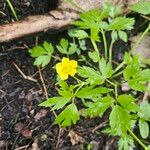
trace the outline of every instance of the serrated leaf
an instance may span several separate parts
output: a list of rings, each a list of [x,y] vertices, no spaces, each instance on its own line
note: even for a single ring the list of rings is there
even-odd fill
[[[99,33],[100,30],[99,27],[95,26],[97,27],[91,27],[91,32],[90,33],[91,39],[95,41],[99,41],[100,40]]]
[[[75,37],[79,39],[80,40],[86,38],[88,38],[88,34],[83,30],[75,30],[75,34],[74,32],[73,37]]]
[[[53,45],[52,44],[45,41],[43,45],[43,46],[47,52],[48,55],[51,55],[54,51]]]
[[[112,67],[110,63],[107,63],[105,59],[103,58],[101,58],[100,63],[100,69],[102,76],[102,77],[104,80],[111,77],[113,73]]]
[[[66,81],[62,80],[58,80],[57,84],[61,87],[61,90],[65,90],[69,89],[69,87]]]
[[[73,54],[77,51],[78,51],[78,48],[76,44],[72,43],[70,43],[70,46],[67,53],[68,55],[72,55]]]
[[[95,84],[98,85],[103,83],[102,77],[101,77],[100,73],[92,68],[85,66],[83,66],[77,69],[79,70],[77,71],[79,75],[80,76],[87,79],[85,80],[91,84]]]
[[[121,106],[115,105],[117,106],[114,106],[109,117],[110,124],[111,128],[116,134],[121,136],[122,135],[126,135],[127,129],[128,128],[130,127],[130,116]]]
[[[38,66],[42,66],[43,67],[47,65],[50,61],[51,60],[51,56],[45,55],[44,55],[37,57],[35,60],[34,65]]]
[[[118,144],[118,150],[131,150],[135,147],[133,138],[129,136],[124,137],[123,139],[123,137],[119,139]]]
[[[123,108],[131,112],[137,112],[139,109],[138,105],[136,105],[134,101],[136,100],[131,96],[129,95],[120,95],[117,100],[122,107],[125,107]]]
[[[99,95],[109,93],[111,90],[107,88],[103,87],[99,87],[95,88],[92,86],[87,86],[83,88],[77,92],[76,96],[80,98],[93,98],[99,96]]]
[[[85,109],[84,109],[82,113],[84,113],[81,115],[88,117],[94,117],[98,116],[102,117],[102,116],[107,109],[111,106],[114,101],[114,99],[112,97],[108,96],[107,97],[101,98],[100,98],[95,102],[91,102],[86,105],[86,107],[89,107]]]
[[[123,31],[118,31],[118,34],[119,38],[125,42],[127,42],[127,33]]]
[[[38,105],[40,106],[49,107],[53,107],[52,110],[57,110],[63,108],[70,100],[70,98],[64,97],[54,97],[50,98]]]
[[[92,61],[96,63],[98,62],[98,57],[96,52],[95,51],[93,52],[88,52],[89,59],[90,57]]]
[[[87,48],[86,45],[85,40],[79,40],[79,45],[80,49],[84,51],[88,49]]]
[[[42,46],[36,46],[29,50],[31,56],[35,58],[34,65],[38,66],[42,66],[43,67],[49,63],[51,59],[52,54],[54,51],[52,44],[47,42],[44,42]]]
[[[117,17],[115,18],[111,21],[109,25],[108,30],[129,30],[133,29],[133,27],[135,20],[132,18],[121,17]]]
[[[55,120],[55,124],[60,124],[62,127],[69,126],[73,123],[73,124],[77,124],[76,123],[79,119],[79,113],[77,108],[75,104],[71,104],[69,105],[64,109],[66,110],[64,110],[57,116]]]
[[[130,7],[131,10],[139,13],[145,15],[149,15],[150,13],[150,2],[145,2],[147,1],[143,2],[145,1],[139,1],[139,2],[132,5]]]
[[[145,139],[149,136],[149,126],[147,122],[143,120],[140,119],[139,122],[139,126],[140,134],[144,140]]]
[[[46,52],[44,48],[40,46],[37,46],[33,47],[33,48],[29,50],[31,56],[35,58],[42,55],[46,54]]]
[[[130,53],[125,52],[124,57],[124,62],[127,64],[131,64],[132,62],[132,58],[130,54]]]
[[[63,38],[64,39],[61,39],[60,43],[61,44],[56,46],[59,52],[63,54],[67,54],[67,50],[69,45],[68,40]]]

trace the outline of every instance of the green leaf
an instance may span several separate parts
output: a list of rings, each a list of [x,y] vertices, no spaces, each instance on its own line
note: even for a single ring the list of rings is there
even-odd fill
[[[75,104],[71,104],[69,105],[64,109],[66,110],[64,110],[57,116],[55,120],[55,124],[60,124],[62,127],[69,126],[73,123],[73,124],[77,124],[76,123],[79,119],[79,113]]]
[[[73,96],[73,92],[74,86],[71,86],[66,89],[62,89],[58,90],[59,94],[63,97],[71,98]]]
[[[131,10],[139,13],[145,15],[149,15],[150,13],[150,2],[145,2],[147,1],[143,2],[145,1],[139,1],[139,2],[132,5],[130,7]]]
[[[118,150],[129,150],[134,148],[135,147],[133,138],[132,137],[128,135],[129,136],[123,137],[125,138],[122,137],[119,139],[118,144]]]
[[[59,79],[61,80],[57,79],[58,80],[56,85],[59,85],[61,88],[61,90],[68,90],[69,88],[69,87],[66,81]]]
[[[57,110],[63,108],[69,101],[70,103],[70,98],[62,97],[52,97],[54,98],[50,98],[38,105],[40,106],[49,107],[53,107],[52,110]]]
[[[107,88],[103,87],[99,87],[95,88],[92,86],[87,86],[83,88],[77,92],[76,96],[82,99],[87,98],[94,98],[102,94],[105,94],[110,92],[111,90]]]
[[[133,27],[135,20],[132,18],[121,17],[117,17],[115,18],[111,21],[109,25],[108,30],[129,30],[133,29]]]
[[[150,121],[150,105],[147,101],[143,101],[140,105],[140,112],[138,114],[139,117],[145,120]]]
[[[79,75],[80,76],[87,79],[85,80],[91,84],[95,84],[98,85],[103,83],[102,77],[101,77],[100,73],[92,68],[85,66],[81,66],[83,67],[79,67],[77,72]]]
[[[117,106],[114,106],[109,117],[110,124],[111,128],[116,134],[121,136],[122,135],[126,135],[127,129],[128,128],[130,127],[130,116],[121,106],[115,105]]]
[[[108,24],[106,21],[102,21],[101,23],[100,21],[100,28],[105,30],[106,29],[107,29],[109,25]]]
[[[75,30],[74,34],[71,36],[78,38],[79,40],[83,39],[88,38],[88,34],[83,30]]]
[[[59,52],[63,54],[67,54],[67,50],[69,45],[68,40],[63,38],[63,40],[62,38],[60,42],[60,46],[58,45],[56,46]]]
[[[112,30],[114,31],[111,32],[111,37],[113,42],[117,41],[118,39],[118,35],[117,31]]]
[[[96,52],[95,51],[93,52],[88,52],[89,59],[90,57],[92,61],[96,63],[98,62],[98,57]]]
[[[54,49],[52,45],[52,44],[45,41],[42,46],[36,46],[29,50],[30,55],[35,58],[34,65],[39,66],[45,67],[43,66],[45,66],[50,62],[53,51],[54,53]]]
[[[35,58],[42,55],[46,54],[46,52],[44,48],[40,46],[37,46],[33,47],[33,48],[29,50],[31,56]]]
[[[79,40],[79,45],[80,49],[84,51],[88,49],[87,48],[86,45],[85,40]]]
[[[51,56],[46,55],[42,55],[38,57],[35,59],[34,65],[38,66],[42,66],[43,67],[47,65],[50,61],[51,60]]]
[[[143,120],[140,119],[139,122],[139,126],[140,134],[144,140],[145,139],[149,136],[149,126],[147,122]]]
[[[52,44],[45,41],[43,45],[43,46],[48,53],[48,55],[51,55],[54,51],[53,45]]]
[[[123,31],[118,31],[119,38],[125,42],[127,42],[127,37],[128,39],[127,34],[127,33]]]
[[[95,102],[90,102],[86,104],[86,108],[87,107],[89,108],[84,109],[82,113],[83,116],[90,117],[94,117],[98,116],[102,117],[102,116],[107,109],[111,106],[114,101],[114,99],[112,97],[108,96],[107,97],[101,98],[100,98]]]
[[[102,76],[102,77],[104,80],[111,77],[113,73],[112,67],[110,63],[107,63],[105,59],[103,58],[102,57],[100,63],[100,67],[101,71],[100,69]]]
[[[117,100],[122,107],[125,107],[123,108],[131,112],[137,112],[139,109],[138,105],[136,105],[134,101],[136,100],[131,96],[129,95],[120,95]]]
[[[100,39],[99,34],[99,30],[100,32],[99,26],[95,26],[97,27],[91,27],[91,33],[90,31],[91,35],[90,33],[91,39],[93,39],[95,41],[99,41],[100,40],[99,37]]]
[[[124,62],[127,64],[132,64],[133,59],[131,55],[130,54],[130,53],[125,52],[124,57]]]
[[[72,43],[70,43],[70,46],[67,53],[68,55],[72,55],[73,54],[77,51],[78,51],[78,48],[76,44]]]
[[[121,6],[119,5],[120,6],[116,5],[112,5],[111,3],[107,2],[105,3],[104,4],[104,9],[103,7],[104,11],[106,9],[108,11],[108,15],[112,18],[113,18],[119,15],[120,13],[121,15]]]

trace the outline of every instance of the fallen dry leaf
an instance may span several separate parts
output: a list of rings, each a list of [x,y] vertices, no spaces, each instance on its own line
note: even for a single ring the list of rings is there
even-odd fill
[[[72,145],[78,144],[80,142],[81,143],[85,142],[84,141],[83,137],[82,137],[77,134],[72,130],[71,130],[68,135],[70,138],[70,142],[71,140]]]
[[[25,137],[32,137],[32,131],[28,130],[30,129],[25,128],[23,123],[20,122],[15,125],[15,130],[19,132]]]
[[[36,122],[42,118],[45,117],[48,111],[45,109],[41,109],[34,117],[34,118]]]
[[[18,122],[15,126],[15,130],[19,132],[22,132],[20,131],[24,128],[24,124],[20,122]]]
[[[26,129],[21,130],[21,134],[25,137],[28,138],[32,137],[32,131],[29,131],[31,130],[24,128]]]
[[[35,139],[32,145],[32,146],[31,150],[40,150],[40,148],[38,146],[38,139]]]

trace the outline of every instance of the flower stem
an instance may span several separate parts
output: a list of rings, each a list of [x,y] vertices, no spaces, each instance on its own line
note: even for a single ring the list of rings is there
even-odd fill
[[[119,66],[115,69],[114,73],[115,73],[122,68],[125,64],[124,60],[123,62],[119,64]]]
[[[137,41],[132,48],[131,47],[130,53],[134,50],[143,39],[146,34],[147,34],[150,29],[150,22],[148,26],[142,34],[137,40]]]
[[[104,45],[105,57],[106,61],[107,60],[108,54],[107,49],[107,45],[105,33],[103,30],[103,28],[101,31],[103,39]]]
[[[127,128],[128,131],[132,136],[144,149],[144,150],[148,150],[148,147],[143,143],[141,141],[133,132],[131,129]]]
[[[114,43],[113,39],[110,44],[109,53],[109,61],[111,65],[112,63],[112,48]]]
[[[117,100],[118,95],[117,84],[114,83],[109,80],[106,80],[107,82],[113,86],[114,86],[115,93],[115,97]]]
[[[100,53],[95,41],[92,39],[91,40],[92,44],[94,48],[94,49],[96,52],[98,56],[99,69],[100,70],[101,70],[100,67]]]

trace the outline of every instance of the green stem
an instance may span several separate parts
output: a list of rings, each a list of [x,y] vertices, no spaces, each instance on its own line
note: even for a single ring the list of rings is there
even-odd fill
[[[112,78],[116,77],[120,75],[125,71],[123,70],[115,74],[110,78]]]
[[[107,60],[108,54],[107,49],[107,45],[105,33],[102,28],[101,31],[103,39],[104,45],[105,57],[106,61]]]
[[[127,128],[128,131],[132,136],[144,149],[144,150],[148,150],[148,148],[144,143],[143,144],[139,138],[138,140],[138,138],[133,132],[131,129]]]
[[[114,85],[115,95],[116,100],[118,96],[118,94],[117,85],[109,80],[105,80],[112,85],[113,87]]]
[[[113,39],[110,44],[109,53],[109,61],[111,65],[112,63],[112,48],[114,43]]]
[[[14,16],[17,21],[18,21],[18,17],[17,16],[14,8],[10,0],[6,0]]]
[[[150,29],[150,22],[148,26],[142,34],[137,40],[137,41],[132,48],[131,47],[130,53],[135,49],[142,40],[146,34],[147,34]]]
[[[114,73],[115,73],[122,68],[125,64],[124,60],[123,62],[119,64],[119,66],[115,69]]]
[[[100,59],[101,61],[100,56],[99,49],[98,48],[95,41],[91,39],[91,41],[95,51],[96,51],[98,57],[99,69],[100,70],[101,70],[100,67]]]

